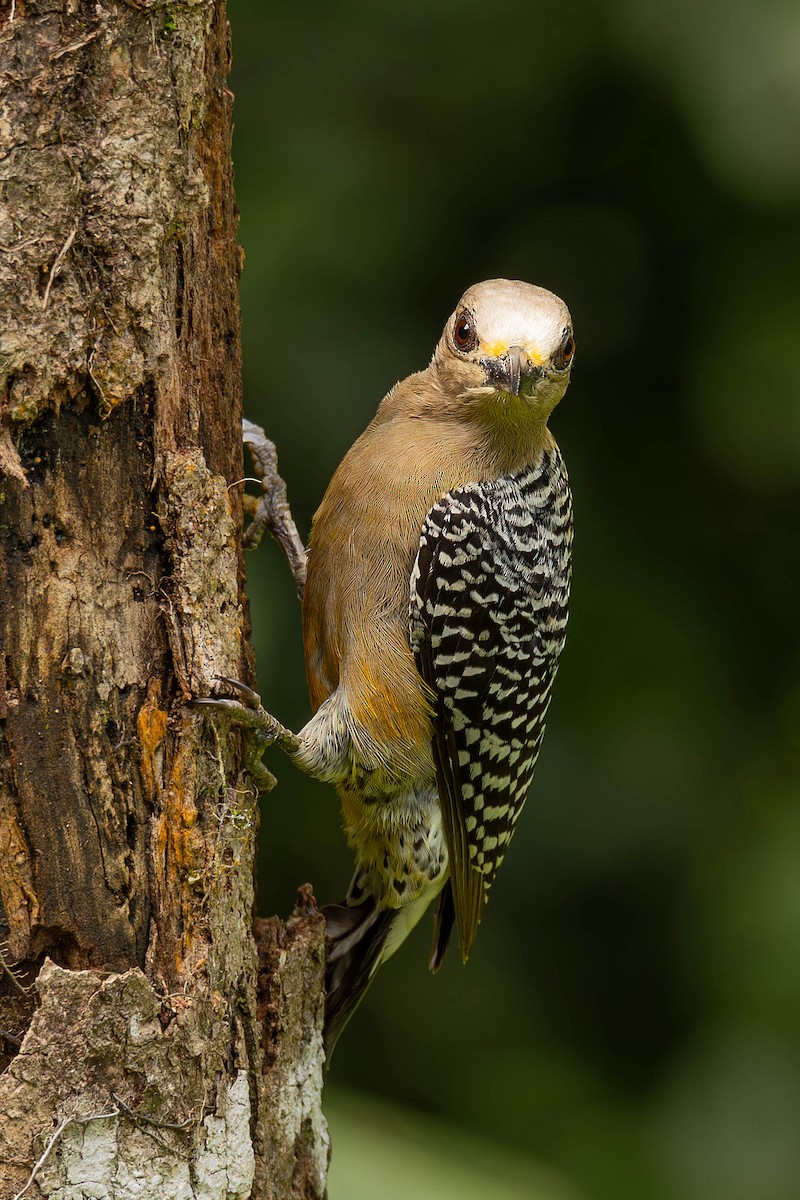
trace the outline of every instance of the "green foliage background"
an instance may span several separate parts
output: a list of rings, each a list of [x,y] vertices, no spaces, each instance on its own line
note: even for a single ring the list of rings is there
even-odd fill
[[[394,380],[424,365],[462,289],[482,277],[511,276],[542,284],[564,296],[575,317],[578,351],[570,392],[551,422],[571,470],[576,508],[574,599],[570,632],[532,796],[497,884],[468,968],[454,954],[436,979],[426,973],[427,931],[419,930],[381,974],[339,1046],[329,1079],[334,1146],[331,1200],[410,1195],[420,1200],[483,1196],[602,1200],[795,1200],[800,1193],[800,896],[799,845],[800,309],[800,8],[780,0],[648,0],[526,0],[343,0],[337,5],[232,0],[237,186],[242,218],[246,409],[275,439],[303,534],[333,470]],[[342,896],[351,871],[334,793],[270,759],[284,785],[267,799],[260,900],[263,912],[290,910],[296,885],[310,878],[321,901]],[[268,546],[248,561],[261,686],[268,707],[296,729],[307,719],[299,614],[279,552]]]

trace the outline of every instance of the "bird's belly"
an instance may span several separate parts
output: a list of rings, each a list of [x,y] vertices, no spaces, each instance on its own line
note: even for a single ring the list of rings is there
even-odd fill
[[[379,794],[365,792],[365,788],[340,785],[346,835],[355,855],[356,870],[348,898],[349,903],[359,903],[368,896],[373,897],[380,907],[399,909],[411,904],[427,892],[431,900],[445,882],[449,867],[438,796],[435,788],[411,789],[394,788]]]

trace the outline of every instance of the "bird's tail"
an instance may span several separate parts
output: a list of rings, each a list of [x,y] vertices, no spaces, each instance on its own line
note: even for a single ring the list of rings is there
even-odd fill
[[[418,922],[444,885],[446,877],[440,877],[404,906],[396,909],[380,908],[370,896],[358,903],[352,901],[324,906],[321,910],[326,920],[326,986],[327,994],[324,1039],[328,1059],[342,1030],[365,993],[377,970],[398,948]],[[430,963],[435,971],[441,963],[453,923],[453,910],[448,883],[441,897],[436,923],[436,946]]]
[[[378,908],[371,898],[357,905],[350,905],[346,903],[325,905],[321,910],[326,920],[326,1005],[324,1035],[326,1056],[329,1060],[336,1042],[344,1027],[363,997],[382,960],[387,937],[397,915],[396,911]]]
[[[433,943],[429,960],[429,965],[431,972],[436,973],[441,966],[445,956],[455,922],[455,909],[451,883],[448,879],[439,895],[439,899],[435,916]]]

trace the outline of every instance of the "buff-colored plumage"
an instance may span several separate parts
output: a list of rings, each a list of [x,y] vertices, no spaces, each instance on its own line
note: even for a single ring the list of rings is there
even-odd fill
[[[443,782],[442,731],[436,732],[437,697],[412,650],[409,623],[410,582],[420,548],[423,525],[434,506],[457,489],[500,481],[557,452],[546,420],[566,389],[571,363],[571,320],[564,304],[551,293],[524,283],[496,280],[469,289],[448,323],[428,368],[397,384],[384,399],[370,425],[345,456],[313,521],[303,608],[307,675],[314,716],[301,733],[297,760],[304,770],[338,785],[346,832],[356,858],[356,875],[346,905],[370,913],[363,937],[379,943],[353,976],[329,978],[329,991],[349,992],[337,1010],[334,1037],[377,967],[392,951],[448,880],[447,852],[459,854],[459,878],[471,877],[452,824],[460,810],[449,805],[443,833],[437,790],[460,786]],[[467,902],[464,887],[454,880],[455,914],[466,956],[472,943],[489,880]],[[359,944],[346,921],[342,940]],[[374,914],[397,912],[394,926]],[[445,929],[436,958],[438,964],[448,936]],[[466,328],[465,348],[457,341]]]

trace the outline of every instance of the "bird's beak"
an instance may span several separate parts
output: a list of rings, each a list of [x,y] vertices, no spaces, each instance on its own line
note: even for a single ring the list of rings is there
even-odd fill
[[[523,380],[533,375],[539,374],[540,370],[530,361],[527,351],[519,346],[511,346],[503,357],[482,360],[482,365],[486,373],[487,382],[499,390],[518,396]]]

